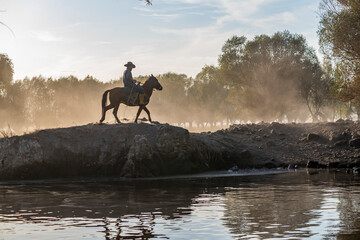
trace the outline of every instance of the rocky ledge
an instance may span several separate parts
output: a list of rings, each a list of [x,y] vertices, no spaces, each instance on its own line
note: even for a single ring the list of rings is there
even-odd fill
[[[341,120],[336,122],[304,124],[291,124],[267,123],[240,125],[234,125],[227,129],[214,132],[200,133],[190,133],[185,129],[165,124],[134,124],[98,125],[92,124],[67,128],[50,129],[42,130],[31,134],[0,139],[0,179],[31,179],[86,176],[107,176],[146,177],[195,173],[216,170],[230,170],[235,171],[240,168],[275,168],[282,167],[343,168],[356,170],[360,165],[360,128],[359,122],[346,121]]]

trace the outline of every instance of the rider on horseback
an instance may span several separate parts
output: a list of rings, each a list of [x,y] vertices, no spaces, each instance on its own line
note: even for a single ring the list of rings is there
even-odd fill
[[[123,80],[124,86],[130,88],[132,93],[132,91],[134,91],[139,93],[139,105],[144,105],[144,91],[143,87],[139,86],[140,82],[136,84],[137,81],[133,79],[131,71],[132,71],[132,69],[136,67],[132,62],[129,62],[123,66],[127,67],[123,75]]]

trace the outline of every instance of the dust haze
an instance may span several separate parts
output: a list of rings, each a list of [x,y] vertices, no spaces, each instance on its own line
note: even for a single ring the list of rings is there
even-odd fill
[[[234,36],[226,41],[219,57],[217,66],[204,66],[194,78],[182,74],[170,72],[156,76],[163,87],[163,91],[153,93],[148,108],[151,112],[152,120],[186,128],[192,131],[209,131],[225,128],[234,123],[254,123],[262,121],[269,122],[275,121],[282,122],[332,121],[338,118],[351,118],[354,114],[352,107],[347,104],[337,100],[332,92],[334,79],[334,69],[329,62],[320,63],[313,49],[308,46],[303,36],[285,31],[270,36],[260,35],[249,41],[243,36]],[[7,136],[26,133],[46,128],[55,128],[98,123],[101,116],[101,98],[104,90],[123,86],[122,79],[118,79],[107,82],[102,82],[90,76],[80,79],[74,76],[68,76],[55,79],[38,76],[15,81],[8,77],[8,81],[3,81],[0,87],[0,111],[2,135]],[[133,122],[138,108],[121,104],[117,115],[123,123]],[[108,111],[104,122],[112,125],[115,121],[112,111]],[[13,66],[7,55],[2,55],[7,62],[11,71]],[[138,81],[144,82],[149,76],[137,76]],[[146,112],[142,112],[139,120],[147,118]],[[125,69],[118,69],[120,73]]]

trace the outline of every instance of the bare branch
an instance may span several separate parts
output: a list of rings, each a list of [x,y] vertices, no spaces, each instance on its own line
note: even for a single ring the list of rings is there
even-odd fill
[[[12,29],[4,23],[0,21],[0,25],[2,25],[9,29],[9,30],[12,34],[15,38],[16,37]]]

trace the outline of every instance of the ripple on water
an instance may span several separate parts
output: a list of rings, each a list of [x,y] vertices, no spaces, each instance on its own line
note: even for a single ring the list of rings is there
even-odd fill
[[[322,239],[330,238],[355,239],[360,230],[360,193],[359,176],[349,175],[333,172],[320,171],[309,176],[305,171],[271,175],[218,177],[216,178],[164,179],[137,181],[62,183],[8,185],[0,184],[0,236],[5,239],[50,239],[86,239],[157,238],[180,239]]]

